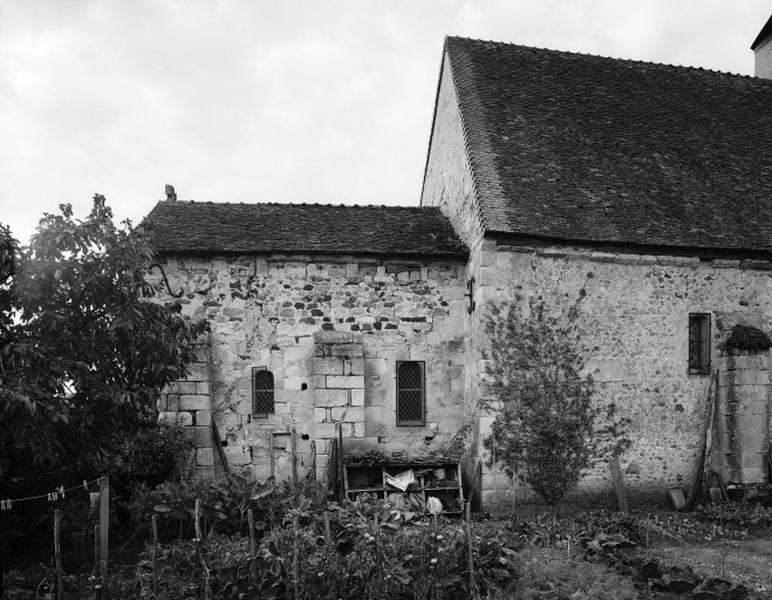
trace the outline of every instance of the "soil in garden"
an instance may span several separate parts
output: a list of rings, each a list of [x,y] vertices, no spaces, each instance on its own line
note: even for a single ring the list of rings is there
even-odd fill
[[[659,543],[650,547],[649,553],[661,558],[668,562],[676,562],[690,566],[696,573],[706,576],[715,577],[742,584],[759,593],[772,595],[772,537],[739,540],[713,541],[709,543]]]

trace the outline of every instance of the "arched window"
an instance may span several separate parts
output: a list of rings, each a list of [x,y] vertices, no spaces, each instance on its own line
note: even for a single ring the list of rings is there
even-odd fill
[[[252,399],[253,415],[266,417],[275,412],[274,407],[274,379],[273,374],[264,367],[254,367],[252,373]]]
[[[423,362],[397,362],[397,426],[423,426],[425,422],[424,366]]]

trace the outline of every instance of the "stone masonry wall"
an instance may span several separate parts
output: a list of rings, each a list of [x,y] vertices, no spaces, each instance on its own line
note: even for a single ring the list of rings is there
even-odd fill
[[[716,403],[716,428],[717,438],[712,459],[713,465],[722,477],[722,481],[728,484],[761,484],[767,481],[767,454],[769,446],[769,388],[768,351],[758,353],[734,352],[727,355],[722,353],[718,360],[718,372],[719,378]]]
[[[753,313],[762,330],[772,330],[772,297],[770,290],[772,264],[755,261],[701,260],[697,258],[603,253],[583,249],[500,246],[487,239],[481,255],[480,290],[486,301],[541,296],[555,311],[561,311],[580,296],[580,343],[588,358],[587,369],[594,379],[598,404],[614,403],[633,422],[628,431],[633,446],[619,459],[633,500],[665,503],[667,488],[674,486],[686,487],[692,478],[703,434],[710,375],[691,375],[688,371],[688,317],[691,312],[733,314]],[[488,507],[511,506],[513,491],[509,480],[499,470],[486,468],[483,477],[483,499]],[[614,502],[608,464],[602,463],[588,473],[580,483],[580,493],[604,497]],[[515,503],[533,500],[527,489],[514,489]],[[482,436],[488,431],[494,415],[481,416]],[[714,344],[718,333],[713,328]],[[479,365],[478,376],[485,368]]]
[[[182,299],[160,296],[163,301],[180,302],[184,314],[210,321],[208,377],[211,395],[207,399],[203,366],[196,364],[190,380],[178,383],[167,395],[164,414],[169,419],[177,418],[176,405],[185,424],[198,426],[210,414],[224,443],[223,451],[231,468],[248,467],[259,478],[270,476],[271,452],[276,477],[288,477],[291,471],[288,432],[296,428],[300,477],[311,468],[312,442],[316,445],[317,474],[323,477],[336,423],[343,423],[344,447],[415,453],[441,449],[465,423],[465,338],[468,328],[465,293],[465,264],[449,262],[413,262],[346,256],[321,258],[276,255],[208,258],[166,257],[161,260],[173,290],[183,289]],[[395,411],[395,360],[424,360],[426,377],[426,427],[397,427]],[[252,367],[265,367],[275,375],[275,413],[262,418],[252,414]],[[197,455],[200,468],[211,469],[210,454],[202,451]],[[197,392],[183,402],[183,391]]]
[[[466,419],[475,424],[472,433],[472,444],[478,449],[473,458],[464,465],[465,477],[472,482],[478,475],[480,450],[482,441],[478,427],[478,393],[481,381],[479,367],[482,357],[480,342],[485,342],[481,332],[481,309],[483,297],[479,286],[483,241],[483,229],[479,211],[475,185],[465,141],[464,125],[461,119],[457,95],[448,58],[444,56],[421,200],[421,204],[427,206],[438,206],[451,221],[456,232],[470,249],[466,283],[474,280],[466,308],[470,307],[470,299],[479,307],[469,315],[469,332],[463,362],[466,374],[465,385],[467,400],[465,405]],[[480,508],[479,485],[477,497],[472,499],[476,508]]]

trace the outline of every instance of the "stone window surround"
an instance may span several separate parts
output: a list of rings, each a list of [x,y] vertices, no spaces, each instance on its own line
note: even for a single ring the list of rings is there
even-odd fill
[[[395,374],[396,402],[395,411],[396,425],[399,427],[426,427],[426,385],[425,362],[412,360],[410,361],[396,361],[395,368]],[[420,394],[421,420],[411,421],[400,419],[400,392],[401,392],[399,375],[401,366],[407,364],[417,365],[420,370]]]
[[[252,384],[252,418],[267,418],[275,412],[275,381],[274,374],[268,370],[267,366],[256,366],[252,368],[251,386]],[[258,373],[268,373],[272,384],[271,389],[265,388],[258,389],[256,383]],[[262,393],[267,396],[263,399],[266,403],[270,402],[271,410],[264,412],[256,412],[257,402],[257,396]],[[268,397],[269,391],[271,396]]]

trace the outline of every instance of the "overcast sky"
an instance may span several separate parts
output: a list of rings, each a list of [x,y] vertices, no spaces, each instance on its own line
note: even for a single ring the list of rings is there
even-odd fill
[[[94,193],[105,194],[117,217],[139,221],[163,195],[164,184],[171,183],[183,200],[246,202],[303,202],[414,205],[418,204],[444,35],[451,34],[535,46],[752,74],[754,60],[749,46],[772,12],[769,0],[360,0],[356,1],[158,0],[0,0],[0,221],[10,225],[15,236],[25,242],[44,211],[56,211],[59,202],[73,203],[77,215],[85,216]]]

